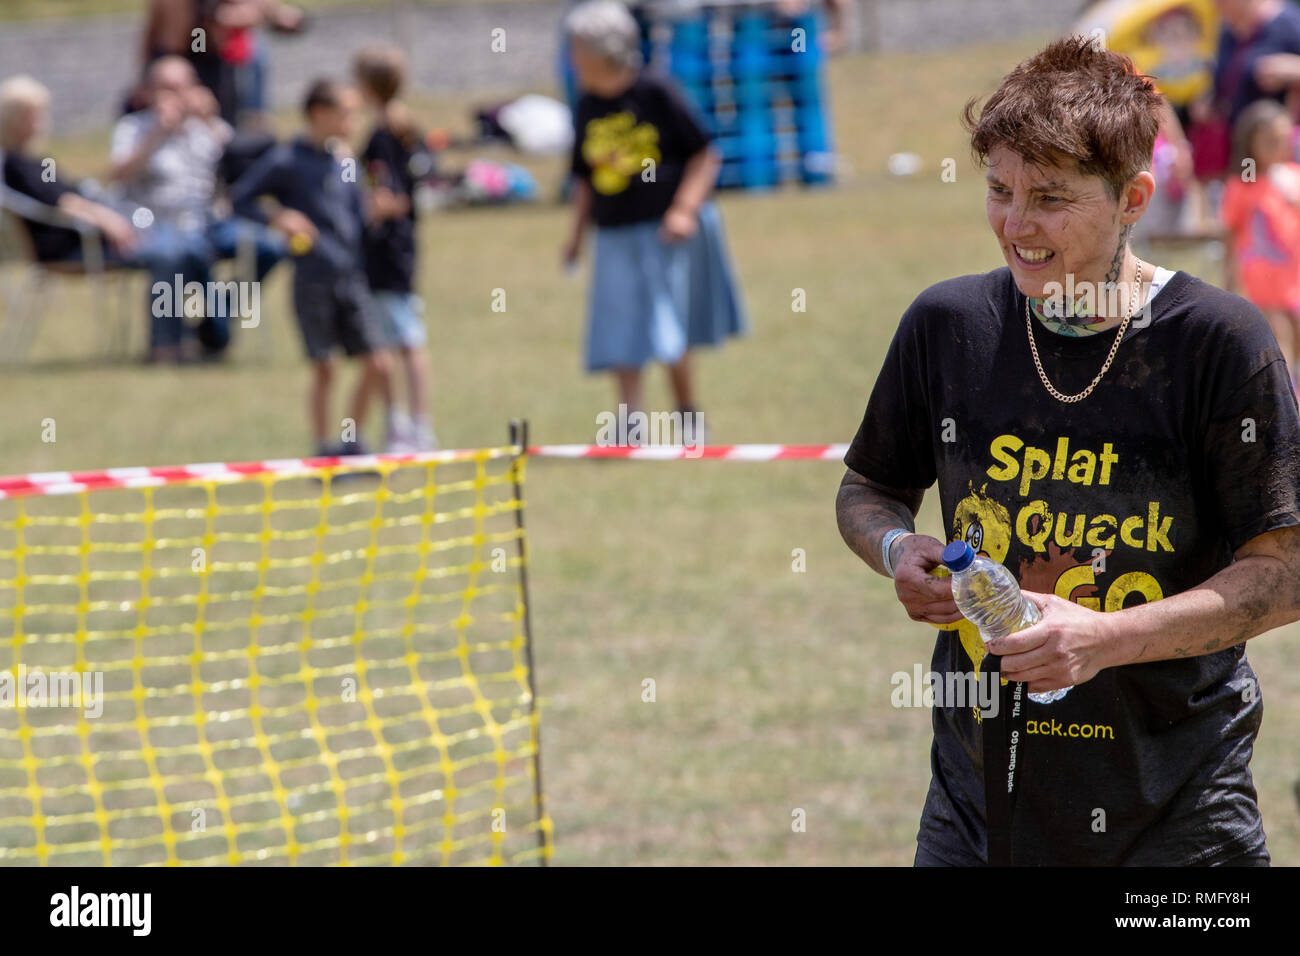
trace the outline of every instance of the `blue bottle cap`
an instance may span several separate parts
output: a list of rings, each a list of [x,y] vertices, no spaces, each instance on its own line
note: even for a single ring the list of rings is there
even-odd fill
[[[975,553],[966,541],[955,541],[948,544],[942,552],[943,563],[954,573],[960,572],[972,564],[975,558]]]

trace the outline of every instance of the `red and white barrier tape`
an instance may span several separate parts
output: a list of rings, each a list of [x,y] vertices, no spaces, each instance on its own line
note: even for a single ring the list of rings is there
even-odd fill
[[[0,478],[0,498],[34,495],[66,494],[105,488],[132,488],[149,487],[203,480],[231,481],[253,476],[272,474],[287,476],[311,474],[325,468],[336,468],[343,471],[363,470],[384,462],[418,464],[429,462],[446,462],[485,458],[502,458],[511,456],[515,451],[508,447],[492,449],[450,450],[411,454],[377,455],[271,460],[240,463],[207,463],[154,468],[146,467],[119,468],[96,471],[36,473]]]
[[[700,459],[742,461],[805,460],[842,460],[848,449],[848,445],[782,445],[749,444],[745,445],[709,445],[697,446],[663,445],[641,446],[553,445],[530,447],[529,455],[539,457],[572,458],[618,458],[638,460],[663,460]]]
[[[411,454],[290,459],[240,463],[208,463],[179,466],[119,468],[96,471],[35,473],[0,478],[0,499],[32,495],[68,494],[107,488],[142,488],[204,480],[230,481],[266,474],[287,476],[311,474],[327,467],[350,471],[371,468],[381,463],[415,464],[509,457],[515,450],[507,447],[491,449],[448,450]],[[546,445],[528,448],[529,456],[560,458],[608,458],[642,460],[706,459],[740,461],[808,460],[842,460],[848,445],[796,445],[642,446]]]

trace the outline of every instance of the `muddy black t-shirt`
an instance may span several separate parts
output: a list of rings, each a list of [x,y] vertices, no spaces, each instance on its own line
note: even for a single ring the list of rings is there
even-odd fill
[[[1300,417],[1283,358],[1260,311],[1243,300],[1178,271],[1152,301],[1149,325],[1130,327],[1110,369],[1087,400],[1067,405],[1049,396],[1035,370],[1027,337],[1024,298],[1006,268],[938,283],[919,295],[900,322],[845,464],[871,481],[902,489],[927,488],[937,480],[948,540],[961,539],[1008,567],[1023,587],[1109,612],[1190,590],[1232,562],[1234,549],[1263,532],[1300,523]],[[1054,704],[1028,702],[1012,835],[1012,861],[1019,865],[1179,865],[1216,862],[1260,848],[1265,841],[1248,763],[1262,716],[1262,699],[1242,645],[1219,652],[1105,669]],[[918,835],[920,845],[955,865],[979,863],[987,858],[981,724],[974,708],[938,702],[933,711],[932,779]],[[1034,321],[1034,333],[1047,377],[1065,395],[1082,391],[1101,368],[1115,333],[1066,339]],[[964,621],[940,630],[931,664],[935,674],[977,672],[985,651],[975,627]]]

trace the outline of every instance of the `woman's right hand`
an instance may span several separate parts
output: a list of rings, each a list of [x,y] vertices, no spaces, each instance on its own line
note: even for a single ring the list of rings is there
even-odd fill
[[[953,601],[950,577],[937,577],[930,572],[942,565],[942,554],[944,543],[931,536],[912,533],[901,537],[892,543],[891,550],[896,595],[913,620],[938,625],[950,624],[964,619]]]

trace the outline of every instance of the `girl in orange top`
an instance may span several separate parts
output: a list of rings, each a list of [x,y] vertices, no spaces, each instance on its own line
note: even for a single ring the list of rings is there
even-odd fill
[[[1297,349],[1300,345],[1300,165],[1294,161],[1291,145],[1294,124],[1286,108],[1273,100],[1263,100],[1251,105],[1241,115],[1234,131],[1237,175],[1228,178],[1220,213],[1228,234],[1229,289],[1245,296],[1265,314],[1288,364],[1294,385],[1297,374]]]

